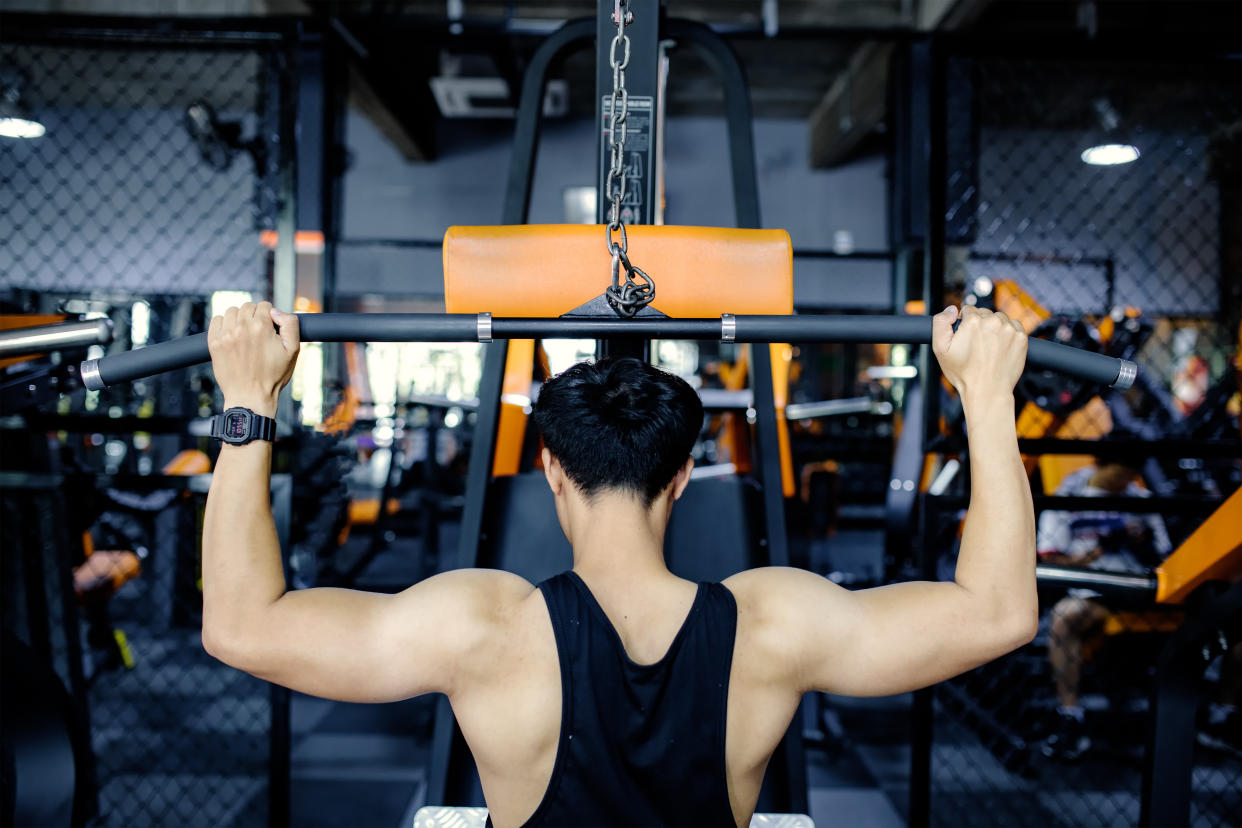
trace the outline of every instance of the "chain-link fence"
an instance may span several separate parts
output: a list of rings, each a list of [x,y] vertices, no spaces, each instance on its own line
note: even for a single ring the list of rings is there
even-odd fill
[[[946,292],[1019,317],[1032,334],[1135,360],[1141,366],[1139,379],[1128,393],[1099,395],[1090,387],[1036,374],[1023,380],[1021,436],[1096,439],[1121,433],[1138,440],[1215,439],[1234,429],[1224,401],[1237,390],[1232,364],[1240,312],[1236,230],[1242,220],[1237,190],[1242,164],[1237,68],[1145,62],[959,58],[948,60]],[[1220,480],[1184,480],[1166,470],[1152,485],[1170,491],[1220,494]],[[1055,491],[1056,480],[1043,480],[1045,490]]]
[[[1236,250],[1242,143],[1242,102],[1236,65],[992,57],[946,59],[946,297],[1003,310],[1040,336],[1134,360],[1141,366],[1137,383],[1123,394],[1034,373],[1019,383],[1019,435],[1033,448],[1042,440],[1116,441],[1126,452],[1098,455],[1095,445],[1027,457],[1039,516],[1041,562],[1146,576],[1239,484],[1239,458],[1214,446],[1237,444],[1237,412],[1226,403],[1238,390],[1235,364],[1242,279]],[[1041,584],[1042,621],[1034,642],[1015,653],[937,687],[930,769],[930,822],[945,825],[1131,825],[1140,821],[1147,746],[1153,719],[1151,695],[1161,653],[1194,609],[1159,607],[1148,594],[1130,598]],[[1237,825],[1242,819],[1242,728],[1238,724],[1240,635],[1226,624],[1203,649],[1204,672],[1193,741],[1188,739],[1186,765],[1193,767],[1190,818],[1193,825]],[[951,545],[961,514],[939,511],[927,524],[944,545]],[[960,410],[949,395],[942,396],[943,427],[960,434]],[[1107,509],[1058,506],[1055,497],[1108,497]],[[1173,440],[1187,447],[1180,457],[1149,449]],[[1156,494],[1147,511],[1139,498]]]
[[[82,390],[61,397],[26,434],[35,449],[15,451],[12,438],[5,443],[5,548],[28,549],[24,573],[5,573],[6,627],[37,648],[44,623],[76,637],[80,652],[56,645],[54,666],[70,692],[84,695],[93,753],[92,822],[99,825],[252,824],[267,822],[271,731],[275,714],[269,685],[212,660],[202,649],[199,547],[205,486],[198,474],[210,468],[206,444],[186,432],[186,421],[209,413],[215,394],[208,370],[194,368],[92,394]],[[46,133],[30,139],[0,138],[0,189],[10,195],[0,217],[0,312],[108,316],[114,323],[113,351],[204,331],[217,291],[240,291],[265,299],[271,296],[270,256],[260,243],[260,232],[274,227],[282,73],[272,44],[219,46],[206,32],[157,44],[158,32],[88,32],[84,38],[42,38],[28,28],[0,42],[0,80]],[[43,578],[47,600],[22,600]],[[31,489],[45,472],[61,491]]]

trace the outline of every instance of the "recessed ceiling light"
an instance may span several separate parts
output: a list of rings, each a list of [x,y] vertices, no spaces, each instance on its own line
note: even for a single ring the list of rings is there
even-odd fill
[[[15,117],[0,117],[0,136],[12,138],[23,138],[28,139],[42,137],[46,131],[44,125],[36,121]]]
[[[0,77],[0,136],[4,137],[26,139],[42,137],[46,131],[43,124],[33,118],[21,101],[21,92],[22,78],[13,76],[12,72],[5,70]]]
[[[1129,144],[1103,144],[1088,148],[1082,152],[1081,157],[1082,161],[1090,165],[1103,166],[1110,166],[1130,163],[1136,160],[1140,155],[1138,148]]]

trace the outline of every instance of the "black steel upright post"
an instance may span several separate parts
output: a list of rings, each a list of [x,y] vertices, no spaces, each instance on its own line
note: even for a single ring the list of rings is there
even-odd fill
[[[1144,759],[1139,825],[1144,826],[1189,825],[1191,820],[1192,779],[1196,728],[1195,720],[1205,670],[1212,656],[1209,644],[1222,630],[1237,629],[1242,616],[1242,582],[1235,582],[1230,588],[1219,588],[1215,595],[1207,594],[1219,584],[1207,584],[1191,597],[1194,605],[1185,622],[1165,645],[1157,659],[1151,695],[1151,711],[1148,718],[1148,739]]]
[[[331,313],[339,309],[336,300],[338,249],[342,224],[345,129],[345,107],[348,94],[348,71],[340,39],[323,34],[320,43],[321,79],[318,126],[321,135],[318,157],[303,153],[303,157],[316,164],[320,186],[318,193],[320,226],[323,236],[323,249],[320,259],[320,284],[323,310]],[[326,384],[343,386],[349,383],[344,363],[344,349],[340,344],[322,348],[323,376]]]
[[[478,392],[479,404],[470,453],[459,539],[457,567],[471,568],[479,564],[479,548],[484,539],[482,530],[490,487],[499,420],[500,404],[508,346],[507,340],[499,340],[485,347],[483,369]],[[446,696],[437,700],[426,801],[431,804],[456,805],[472,804],[460,800],[458,769],[469,760],[461,733]],[[432,444],[427,451],[435,451]]]
[[[327,37],[323,42],[322,156],[318,159],[321,169],[321,216],[324,239],[324,250],[322,258],[322,283],[325,312],[336,311],[337,248],[342,226],[345,137],[345,108],[348,95],[348,78],[347,65],[340,44]],[[329,365],[325,363],[325,376],[337,378],[338,370],[328,371]]]
[[[926,313],[939,312],[945,291],[946,234],[945,198],[947,174],[946,116],[947,108],[947,58],[937,42],[929,41],[916,48],[917,61],[925,76],[926,114],[926,229],[922,293]],[[936,391],[940,386],[940,369],[930,347],[925,345],[920,352],[919,373],[928,392],[924,395],[924,431],[928,444],[939,435],[940,394]],[[922,125],[913,124],[915,130]]]
[[[489,486],[494,459],[507,348],[507,341],[497,341],[485,347],[484,362],[478,393],[479,405],[477,410],[466,480],[466,495],[462,516],[457,567],[470,568],[478,565],[486,501],[485,494]]]
[[[921,99],[920,105],[912,107],[912,116],[927,118],[923,124],[911,118],[908,127],[917,133],[921,131],[926,137],[909,161],[912,168],[920,165],[920,154],[925,153],[926,175],[923,184],[926,196],[922,295],[927,313],[935,311],[943,298],[945,255],[945,214],[944,205],[946,148],[945,133],[946,89],[944,56],[934,41],[922,41],[911,46],[911,93]],[[913,699],[909,806],[908,823],[915,826],[929,824],[931,805],[931,755],[933,739],[934,687],[917,690]],[[927,452],[938,427],[940,377],[939,366],[929,346],[922,346],[918,360],[920,381],[924,390],[922,397],[924,424],[922,454]],[[920,577],[933,578],[935,570],[933,540],[936,529],[935,499],[921,495],[919,506],[919,561]]]
[[[278,55],[279,145],[277,241],[273,274],[272,301],[278,308],[293,309],[296,289],[297,164],[298,98],[297,70],[302,29],[297,23],[286,32],[283,47]],[[291,751],[290,690],[272,683],[270,693],[268,823],[273,826],[289,825],[291,810]],[[278,536],[285,540],[281,548],[287,579],[287,561],[292,505],[291,485],[273,486],[273,510]],[[291,392],[287,387],[282,393],[277,417],[287,423],[292,419]]]
[[[933,724],[935,687],[927,687],[914,692],[911,710],[911,753],[909,779],[909,792],[907,825],[912,826],[930,825],[931,797],[931,756],[934,733]],[[934,555],[932,545],[938,513],[932,514],[937,508],[935,497],[920,493],[918,506],[919,544],[918,557],[919,577],[930,580],[935,577]]]
[[[61,520],[49,520],[43,528],[43,537],[49,539],[47,549],[53,556],[47,563],[53,565],[49,575],[56,580],[61,608],[60,618],[65,641],[66,677],[73,704],[73,714],[77,720],[76,729],[70,737],[82,743],[75,745],[77,772],[79,776],[75,789],[74,815],[85,819],[98,813],[99,790],[95,756],[90,744],[91,724],[89,690],[83,666],[82,633],[73,573],[74,560],[70,554],[69,539],[64,536],[66,523],[62,509],[58,503],[54,508]],[[50,510],[41,510],[44,520],[53,516]],[[51,492],[53,498],[59,493]]]

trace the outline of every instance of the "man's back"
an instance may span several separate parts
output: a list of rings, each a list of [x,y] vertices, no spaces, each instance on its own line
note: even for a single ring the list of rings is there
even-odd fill
[[[493,820],[498,826],[523,824],[538,808],[553,777],[562,726],[562,676],[557,643],[543,592],[533,588],[513,604],[481,662],[494,664],[496,681],[490,682],[481,676],[462,692],[450,694],[455,713],[475,757]],[[748,611],[738,607],[735,646],[723,654],[728,675],[724,779],[683,780],[688,787],[727,786],[734,822],[746,825],[756,802],[766,764],[791,720],[800,696],[779,680],[780,666],[770,651],[776,636],[765,634],[745,577],[731,579],[734,589],[741,588]],[[697,584],[670,576],[627,586],[623,593],[618,584],[598,579],[593,586],[578,580],[587,595],[582,607],[589,611],[589,602],[596,602],[630,661],[642,666],[659,663],[684,629],[701,591]],[[710,701],[679,698],[669,702],[709,717],[720,708]],[[688,771],[674,747],[667,758],[674,775]],[[517,577],[495,573],[498,581]],[[706,818],[709,803],[700,803]]]

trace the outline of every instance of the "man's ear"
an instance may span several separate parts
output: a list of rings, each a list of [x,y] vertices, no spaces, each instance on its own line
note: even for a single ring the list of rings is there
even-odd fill
[[[559,462],[546,447],[541,450],[541,458],[546,480],[554,496],[559,496],[563,493],[566,482],[566,477],[564,471]]]
[[[684,491],[690,480],[691,473],[694,467],[694,461],[692,457],[686,459],[686,461],[676,474],[673,481],[673,500],[678,499]]]

